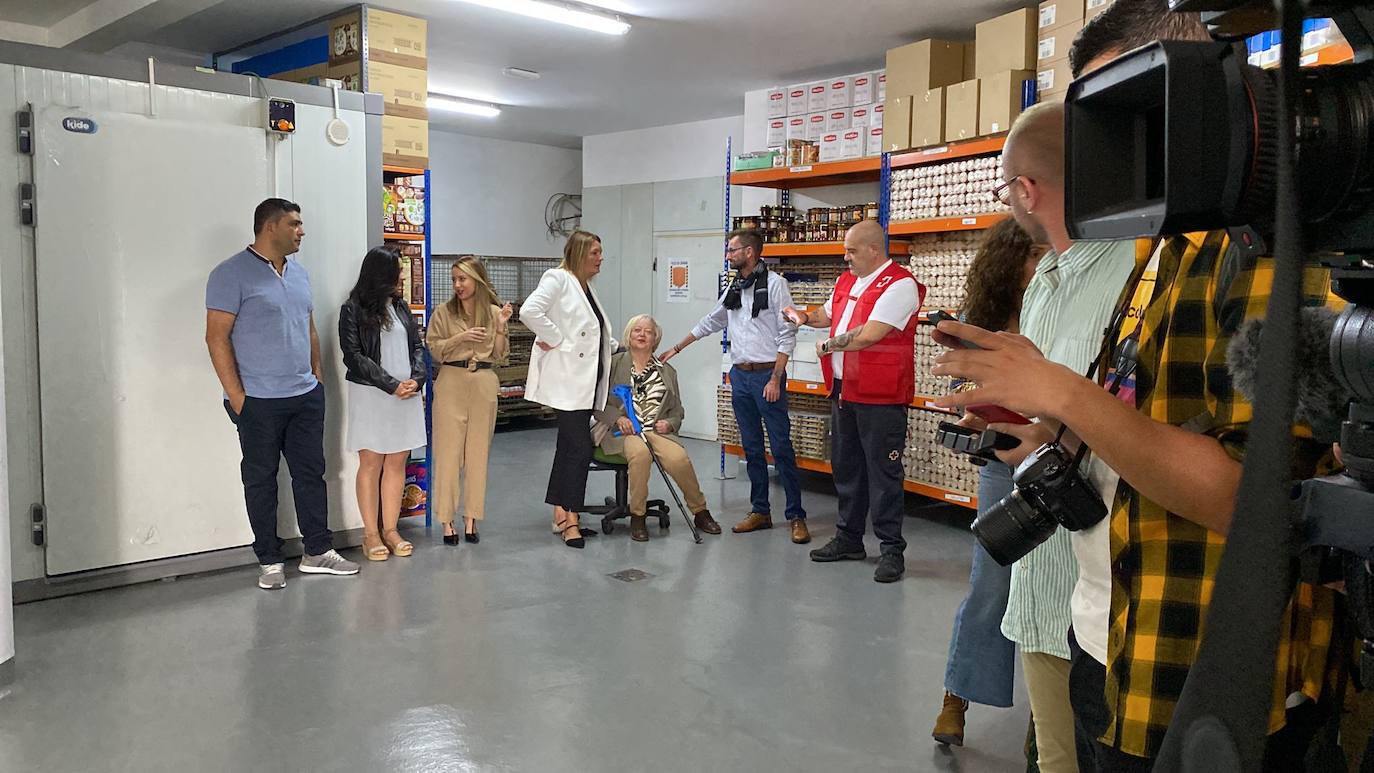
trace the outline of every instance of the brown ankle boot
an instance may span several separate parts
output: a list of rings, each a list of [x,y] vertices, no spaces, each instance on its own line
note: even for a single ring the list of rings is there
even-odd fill
[[[937,719],[931,736],[940,744],[958,746],[963,746],[965,722],[965,715],[969,705],[967,701],[947,691],[944,696],[942,709]]]
[[[649,535],[646,516],[632,516],[630,518],[630,535],[632,540],[638,542],[645,542],[649,541]]]

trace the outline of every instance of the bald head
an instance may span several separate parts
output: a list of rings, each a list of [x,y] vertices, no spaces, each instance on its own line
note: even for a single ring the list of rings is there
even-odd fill
[[[849,228],[844,241],[846,259],[851,265],[852,270],[860,277],[867,276],[883,264],[885,259],[886,235],[884,230],[878,222],[873,220],[864,220]]]
[[[1009,176],[1016,175],[1030,177],[1042,185],[1061,191],[1064,185],[1064,149],[1065,115],[1063,103],[1042,103],[1029,108],[1016,120],[1008,136],[1004,151],[1004,166]]]

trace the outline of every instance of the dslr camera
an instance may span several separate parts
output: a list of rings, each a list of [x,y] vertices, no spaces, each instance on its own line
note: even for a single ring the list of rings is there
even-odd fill
[[[1011,493],[976,518],[971,529],[982,546],[1000,565],[1009,566],[1047,540],[1058,525],[1075,532],[1099,523],[1107,515],[1107,509],[1097,489],[1081,475],[1078,469],[1082,457],[1070,453],[1057,441],[1040,447],[1017,468],[1014,478],[1015,487]]]

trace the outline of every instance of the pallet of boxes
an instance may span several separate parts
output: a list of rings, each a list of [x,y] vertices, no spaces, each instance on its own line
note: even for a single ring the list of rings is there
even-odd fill
[[[1109,7],[1111,0],[1048,0],[1039,4],[1036,75],[1040,102],[1064,101],[1069,83],[1073,80],[1068,58],[1070,49],[1078,33],[1088,21]]]
[[[884,72],[871,71],[767,90],[767,124],[760,142],[768,150],[742,156],[734,167],[736,171],[770,167],[792,167],[823,162],[851,160],[880,154],[883,126]]]
[[[330,24],[328,77],[343,82],[345,89],[381,94],[386,103],[382,123],[383,165],[416,169],[428,169],[428,56],[426,20],[367,7],[335,18]]]

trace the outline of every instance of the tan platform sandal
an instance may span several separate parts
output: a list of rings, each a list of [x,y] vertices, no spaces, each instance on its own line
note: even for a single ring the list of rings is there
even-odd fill
[[[391,529],[383,533],[383,540],[391,552],[399,557],[407,557],[412,555],[414,547],[413,544],[401,537],[396,529]]]
[[[364,552],[368,560],[373,561],[385,561],[390,557],[390,552],[378,533],[373,533],[369,534],[365,533],[363,539],[363,546]]]

